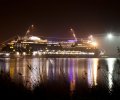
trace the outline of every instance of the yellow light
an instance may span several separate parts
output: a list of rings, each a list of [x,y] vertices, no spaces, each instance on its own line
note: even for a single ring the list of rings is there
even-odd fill
[[[16,52],[17,57],[20,53],[18,52]]]
[[[98,44],[96,42],[92,42],[92,44],[95,48]]]
[[[12,46],[9,48],[14,48]]]
[[[23,52],[23,55],[26,55],[26,52]]]

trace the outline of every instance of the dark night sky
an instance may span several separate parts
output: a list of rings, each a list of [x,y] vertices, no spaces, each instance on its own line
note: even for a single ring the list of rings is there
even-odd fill
[[[32,24],[34,24],[37,28],[39,32],[38,34],[40,35],[47,36],[53,36],[70,37],[71,35],[68,28],[73,27],[76,32],[77,36],[80,36],[84,34],[88,34],[92,33],[97,34],[101,34],[107,32],[112,31],[119,35],[120,31],[120,6],[118,2],[114,0],[113,1],[107,0],[80,0],[55,0],[57,1],[49,0],[50,1],[40,0],[0,0],[0,42],[5,40],[17,34],[22,35],[24,35],[28,27]]]

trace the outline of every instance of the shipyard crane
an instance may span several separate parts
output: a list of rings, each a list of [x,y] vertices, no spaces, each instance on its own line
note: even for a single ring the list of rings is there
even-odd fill
[[[32,26],[29,26],[28,31],[27,29],[26,35],[31,35],[29,33],[34,29],[34,25],[30,25]]]
[[[72,33],[75,40],[77,41],[77,38],[75,34],[75,31],[71,28],[70,30]]]

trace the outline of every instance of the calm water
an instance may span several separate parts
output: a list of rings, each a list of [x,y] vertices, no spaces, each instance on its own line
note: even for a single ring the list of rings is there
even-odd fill
[[[73,92],[80,86],[85,86],[91,88],[91,87],[101,85],[108,88],[110,92],[111,90],[112,92],[112,87],[114,83],[113,80],[117,82],[118,83],[120,83],[120,75],[119,77],[120,71],[120,63],[119,59],[113,58],[99,58],[101,59],[95,58],[21,58],[23,59],[19,58],[14,59],[6,58],[2,59],[1,57],[0,62],[0,72],[2,71],[8,73],[12,79],[16,82],[21,82],[27,87],[31,89],[34,89],[34,86],[46,82],[50,82],[57,81],[58,83],[61,82],[61,83],[65,81],[69,83],[69,89],[72,93]]]

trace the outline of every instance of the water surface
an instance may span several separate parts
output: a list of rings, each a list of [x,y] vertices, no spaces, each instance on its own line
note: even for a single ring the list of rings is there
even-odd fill
[[[114,82],[120,83],[120,63],[119,59],[113,58],[17,58],[13,59],[7,58],[1,58],[0,61],[0,72],[4,72],[10,75],[11,79],[18,83],[22,83],[28,88],[33,90],[36,85],[41,84],[48,83],[57,82],[57,84],[63,84],[67,82],[69,84],[67,84],[71,93],[74,93],[74,91],[79,90],[79,91],[82,90],[83,87],[91,88],[95,86],[101,86],[107,88],[111,93]]]

